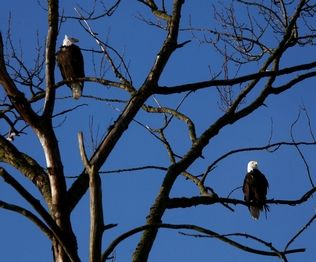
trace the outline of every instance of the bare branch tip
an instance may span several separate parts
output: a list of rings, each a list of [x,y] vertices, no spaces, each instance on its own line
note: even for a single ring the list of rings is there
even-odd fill
[[[92,167],[91,166],[87,157],[84,144],[83,135],[82,131],[81,131],[79,132],[78,133],[78,139],[80,154],[82,160],[85,168],[90,172]]]

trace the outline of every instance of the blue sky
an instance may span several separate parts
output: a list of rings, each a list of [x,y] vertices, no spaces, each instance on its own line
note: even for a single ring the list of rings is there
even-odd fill
[[[209,164],[226,152],[241,147],[261,146],[267,144],[272,133],[272,142],[290,141],[290,128],[304,105],[307,110],[313,127],[316,114],[314,79],[301,83],[293,89],[279,96],[271,96],[266,102],[267,107],[261,107],[252,115],[233,125],[225,127],[210,143],[203,153],[204,159],[198,160],[188,169],[193,175],[204,173]],[[245,232],[271,242],[281,250],[290,238],[315,214],[315,204],[311,201],[299,207],[279,206],[273,205],[266,219],[263,215],[259,221],[254,221],[244,206],[234,206],[234,213],[219,205],[197,207],[189,209],[167,210],[163,218],[165,223],[196,224],[222,234]],[[295,148],[282,147],[277,152],[255,151],[233,155],[222,161],[207,179],[207,185],[215,189],[219,195],[225,197],[236,187],[241,186],[249,160],[258,159],[260,169],[267,177],[270,183],[268,198],[281,199],[297,199],[310,188],[304,164]],[[135,87],[139,87],[145,79],[164,39],[165,33],[158,28],[149,26],[136,17],[142,16],[153,19],[147,9],[136,1],[124,1],[114,16],[90,23],[99,36],[124,55]],[[104,247],[121,233],[143,224],[165,174],[157,170],[102,175],[102,183],[104,202],[105,223],[119,223],[117,227],[104,234]],[[55,112],[60,112],[78,105],[83,105],[67,115],[56,118],[54,122],[64,163],[64,168],[66,176],[77,176],[83,169],[78,149],[77,132],[84,131],[88,152],[92,152],[93,146],[89,138],[91,129],[94,136],[99,141],[125,105],[120,104],[110,104],[85,98],[75,101],[69,98],[57,100]],[[277,261],[277,258],[257,256],[239,250],[215,239],[198,238],[180,235],[177,231],[164,229],[159,233],[148,261],[156,262],[161,261]],[[34,225],[23,217],[0,209],[0,246],[1,260],[9,262],[20,261],[51,261],[51,244]],[[12,0],[3,2],[0,10],[1,32],[5,37],[8,27],[9,12],[11,15],[11,33],[14,44],[20,49],[27,64],[32,65],[37,32],[41,43],[45,39],[47,27],[46,12],[34,1],[24,1]],[[201,43],[196,39],[176,52],[169,62],[160,81],[161,85],[168,86],[209,79],[211,74],[219,73],[223,61],[211,45]],[[148,165],[168,166],[169,162],[165,147],[143,127],[133,122],[113,151],[102,171]],[[193,93],[179,109],[195,121],[198,135],[223,113],[218,109],[219,101],[217,91],[213,88]],[[87,193],[71,216],[78,240],[80,257],[86,262],[88,258],[89,216],[89,201]],[[194,27],[210,25],[213,15],[211,1],[204,1],[198,5],[187,0],[183,10],[183,28],[187,27],[190,18]],[[173,120],[167,134],[177,154],[182,155],[190,148],[190,142],[185,125],[181,121]],[[78,38],[80,46],[85,49],[98,48],[93,39],[87,35],[77,21],[69,20],[62,25],[58,39],[59,46],[65,34]],[[313,261],[316,256],[314,245],[315,225],[313,224],[291,247],[308,249],[305,254],[289,255],[289,261]],[[14,143],[20,150],[29,154],[44,166],[45,162],[40,145],[30,129],[26,129],[27,136],[18,137]],[[120,90],[87,82],[83,94],[116,99],[127,99],[126,94]],[[200,193],[189,181],[179,177],[171,193],[171,197],[196,196]],[[115,251],[116,261],[129,261],[140,235],[138,234],[122,243]],[[310,50],[301,48],[289,55],[282,65],[287,66],[313,61]],[[30,208],[8,185],[0,181],[0,199]],[[306,115],[301,110],[301,116],[293,132],[297,140],[310,140]],[[162,123],[162,117],[141,112],[135,118],[143,124],[157,129]],[[184,94],[169,96],[155,96],[161,105],[175,108],[183,98]],[[311,174],[315,174],[315,149],[303,147],[303,152],[310,165]],[[75,16],[76,1],[62,1],[60,8],[66,15]],[[96,76],[93,67],[93,60],[89,52],[84,51],[86,76]],[[40,199],[38,191],[15,170],[7,169],[24,185]],[[57,93],[58,99],[70,95],[69,87],[61,87]],[[190,32],[183,31],[178,38],[183,42],[193,37]],[[234,238],[255,248],[266,248],[250,241]],[[244,71],[256,72],[259,66],[254,63]],[[241,189],[233,193],[232,198],[242,199]],[[105,78],[115,80],[111,72],[107,71]],[[5,125],[0,122],[0,132],[5,133]],[[56,70],[56,81],[61,80],[60,73]],[[151,98],[148,103],[155,106],[155,101]],[[68,186],[72,183],[73,179],[67,179]],[[42,102],[36,105],[40,110]],[[1,88],[0,97],[4,96]]]

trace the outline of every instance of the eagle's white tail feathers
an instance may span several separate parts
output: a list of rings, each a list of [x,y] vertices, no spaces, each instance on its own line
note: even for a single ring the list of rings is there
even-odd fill
[[[260,215],[260,209],[259,207],[251,206],[249,207],[251,215],[253,218],[253,219],[258,220]]]
[[[82,93],[82,84],[78,82],[74,83],[71,84],[72,94],[74,99],[79,99],[81,97]]]

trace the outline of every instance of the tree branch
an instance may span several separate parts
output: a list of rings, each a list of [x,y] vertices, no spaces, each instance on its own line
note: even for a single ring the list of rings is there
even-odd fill
[[[180,93],[191,91],[195,91],[206,88],[213,87],[215,88],[219,86],[229,86],[236,85],[250,81],[264,78],[274,76],[280,76],[287,75],[304,70],[308,70],[312,69],[316,67],[316,62],[310,62],[312,63],[307,63],[285,68],[284,69],[280,69],[276,71],[263,71],[234,78],[228,79],[213,79],[205,81],[198,82],[181,85],[175,86],[158,86],[155,90],[155,94],[167,95],[171,94]],[[274,92],[276,94],[282,92],[287,87],[292,86],[300,80],[301,82],[303,78],[310,77],[310,73],[303,75],[298,79],[294,82],[275,89]]]
[[[43,168],[38,164],[35,160],[23,153],[18,151],[16,147],[6,139],[0,136],[0,161],[8,164],[14,167],[18,170],[27,178],[39,189],[45,200],[48,206],[51,207],[51,194],[49,180],[47,175]]]
[[[16,180],[3,168],[0,167],[0,175],[5,181],[7,183],[13,187],[27,202],[35,209],[44,220],[52,231],[55,237],[66,253],[72,262],[79,262],[80,260],[77,254],[76,250],[74,250],[72,245],[70,244],[68,239],[65,237],[60,229],[56,224],[49,214],[36,198],[35,198]]]
[[[174,51],[176,50],[177,46],[178,37],[182,5],[183,7],[184,1],[182,0],[175,0],[173,3],[172,19],[169,22],[168,33],[167,37],[159,54],[156,59],[156,61],[151,70],[146,80],[147,83],[156,87],[159,80],[161,74],[167,62]],[[154,203],[151,208],[150,214],[147,218],[147,224],[154,224],[161,223],[161,218],[165,210],[165,206],[167,203],[167,199],[170,191],[181,169],[176,168],[175,169],[176,165],[172,165],[168,170],[164,180],[161,187],[160,191]],[[147,261],[152,246],[157,234],[157,229],[149,229],[145,230],[138,244],[136,249],[133,254],[132,261],[136,262],[141,261]]]
[[[289,240],[284,249],[285,252],[289,247],[303,232],[315,221],[316,217],[316,215],[313,215],[305,225],[292,237],[293,238]]]
[[[217,203],[223,203],[228,204],[248,206],[248,205],[245,201],[237,199],[219,197],[215,195],[211,195],[213,196],[197,196],[189,198],[185,197],[177,198],[170,198],[168,201],[167,208],[169,209],[180,208],[186,208],[194,206],[203,205],[211,205]],[[266,200],[266,203],[269,204],[284,205],[288,205],[292,206],[299,205],[309,200],[316,191],[316,187],[315,187],[308,191],[298,199],[294,200],[280,200],[270,199]]]
[[[15,109],[19,112],[23,119],[33,127],[36,127],[39,120],[38,115],[33,111],[24,94],[18,90],[15,84],[9,75],[7,71],[4,58],[2,35],[0,31],[0,85],[2,85],[3,86],[6,93]]]
[[[138,112],[141,108],[148,97],[152,95],[153,91],[158,85],[159,78],[170,57],[177,47],[177,41],[180,16],[180,6],[182,6],[182,1],[178,0],[175,4],[174,18],[170,25],[169,32],[152,68],[151,69],[145,81],[142,86],[132,97],[119,117],[115,122],[112,128],[101,142],[99,146],[92,156],[90,160],[91,165],[95,165],[96,171],[98,171],[106,160],[114,147]],[[69,190],[70,209],[73,209],[87,189],[88,187],[88,178],[84,171],[73,184]]]
[[[54,89],[55,82],[54,75],[55,65],[55,61],[56,41],[58,34],[58,20],[59,16],[58,7],[58,1],[54,0],[49,0],[48,3],[48,33],[47,33],[45,58],[46,66],[45,72],[46,80],[46,87],[45,104],[43,112],[43,118],[49,118],[52,116],[54,107],[55,97],[55,87]]]
[[[270,245],[275,251],[269,252],[271,251],[260,250],[256,249],[243,245],[220,234],[205,228],[199,226],[188,224],[152,224],[150,225],[146,225],[138,227],[124,233],[111,242],[108,248],[103,253],[101,261],[105,262],[106,260],[111,254],[115,248],[120,243],[131,236],[142,231],[147,230],[150,228],[154,228],[159,229],[157,228],[176,229],[185,229],[200,232],[206,235],[206,236],[216,238],[230,245],[247,252],[267,256],[272,256],[279,257],[282,255],[284,255],[296,253],[305,252],[305,248],[282,251],[278,251]]]
[[[50,240],[52,240],[54,235],[52,231],[34,214],[28,210],[16,205],[5,202],[0,200],[0,208],[7,209],[7,210],[15,212],[25,217],[34,223]]]
[[[102,237],[104,229],[102,196],[101,181],[99,174],[96,171],[95,166],[90,164],[87,157],[84,145],[83,135],[81,131],[78,135],[80,154],[85,167],[89,175],[90,202],[90,241],[89,246],[90,256],[89,261],[92,262],[96,261],[100,261],[101,257]]]
[[[224,154],[211,163],[212,164],[207,167],[207,169],[203,175],[202,180],[201,178],[202,183],[204,183],[208,174],[214,169],[219,162],[234,154],[238,153],[254,151],[270,150],[274,152],[280,148],[282,146],[297,146],[301,145],[306,146],[316,146],[316,141],[310,142],[305,141],[307,142],[302,141],[298,142],[292,142],[280,141],[282,142],[278,142],[262,146],[256,147],[248,147],[236,149],[230,151]]]

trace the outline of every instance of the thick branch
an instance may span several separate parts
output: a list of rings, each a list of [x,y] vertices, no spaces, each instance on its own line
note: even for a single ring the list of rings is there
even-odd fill
[[[45,72],[46,80],[46,88],[45,103],[43,116],[47,118],[51,117],[53,113],[55,98],[55,90],[54,86],[55,82],[54,74],[55,64],[55,59],[56,41],[58,33],[58,19],[59,15],[58,8],[58,1],[54,0],[50,0],[48,3],[48,33],[47,33],[45,58],[46,66]]]
[[[48,177],[44,170],[35,160],[23,153],[18,151],[16,147],[11,143],[1,136],[0,137],[0,161],[8,164],[14,167],[19,170],[22,174],[35,184],[35,186],[39,189],[45,200],[48,206],[51,207],[51,195]]]

